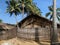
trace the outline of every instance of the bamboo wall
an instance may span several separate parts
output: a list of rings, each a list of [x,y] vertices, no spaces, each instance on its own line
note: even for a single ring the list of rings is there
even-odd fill
[[[20,29],[16,31],[15,27],[14,29],[8,30],[1,32],[0,33],[0,40],[9,39],[16,37],[16,36],[21,39],[31,40],[40,41],[46,41],[50,42],[50,33],[51,35],[50,31],[52,31],[46,28],[42,28],[36,29],[38,28],[30,29]],[[59,38],[58,38],[60,42],[60,29],[58,31],[58,36]]]
[[[49,29],[41,28],[39,29],[22,29],[18,30],[17,36],[21,39],[22,37],[22,39],[26,39],[29,40],[27,39],[38,41],[36,40],[43,41],[50,41],[50,30]]]

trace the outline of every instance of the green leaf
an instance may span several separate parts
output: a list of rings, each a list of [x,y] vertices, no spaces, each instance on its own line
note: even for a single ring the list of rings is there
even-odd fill
[[[51,20],[53,17],[53,15],[51,15],[50,18]]]
[[[46,17],[47,17],[51,14],[50,13],[51,12],[46,13]]]

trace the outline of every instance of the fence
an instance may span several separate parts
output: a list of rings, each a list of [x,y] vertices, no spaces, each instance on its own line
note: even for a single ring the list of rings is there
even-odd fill
[[[36,28],[30,29],[22,29],[16,30],[18,29],[14,28],[10,30],[7,30],[0,32],[0,40],[5,39],[10,39],[16,37],[16,36],[21,39],[25,39],[28,40],[29,38],[29,40],[42,41],[50,41],[50,33],[51,35],[50,31],[52,30],[46,28],[42,28],[36,29],[38,28],[34,29]],[[58,36],[60,39],[60,29],[58,29]]]

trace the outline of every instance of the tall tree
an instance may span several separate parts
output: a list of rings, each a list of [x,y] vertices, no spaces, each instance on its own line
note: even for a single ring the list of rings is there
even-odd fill
[[[9,15],[12,16],[14,14],[16,20],[16,24],[17,22],[18,24],[16,16],[20,14],[21,11],[19,7],[20,4],[15,0],[8,0],[7,2],[6,0],[7,8],[7,12],[11,14]],[[17,29],[19,29],[18,25],[17,24]]]

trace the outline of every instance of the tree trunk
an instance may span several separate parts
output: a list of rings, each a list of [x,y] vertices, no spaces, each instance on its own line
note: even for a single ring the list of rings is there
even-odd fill
[[[17,24],[16,36],[17,38],[17,32],[19,29],[18,22],[15,14],[16,25]]]
[[[22,2],[22,17],[23,19],[24,11],[24,2]]]
[[[56,16],[56,0],[53,0],[53,29],[51,30],[52,34],[51,37],[52,35],[51,40],[51,44],[58,42],[58,39],[57,28]]]

